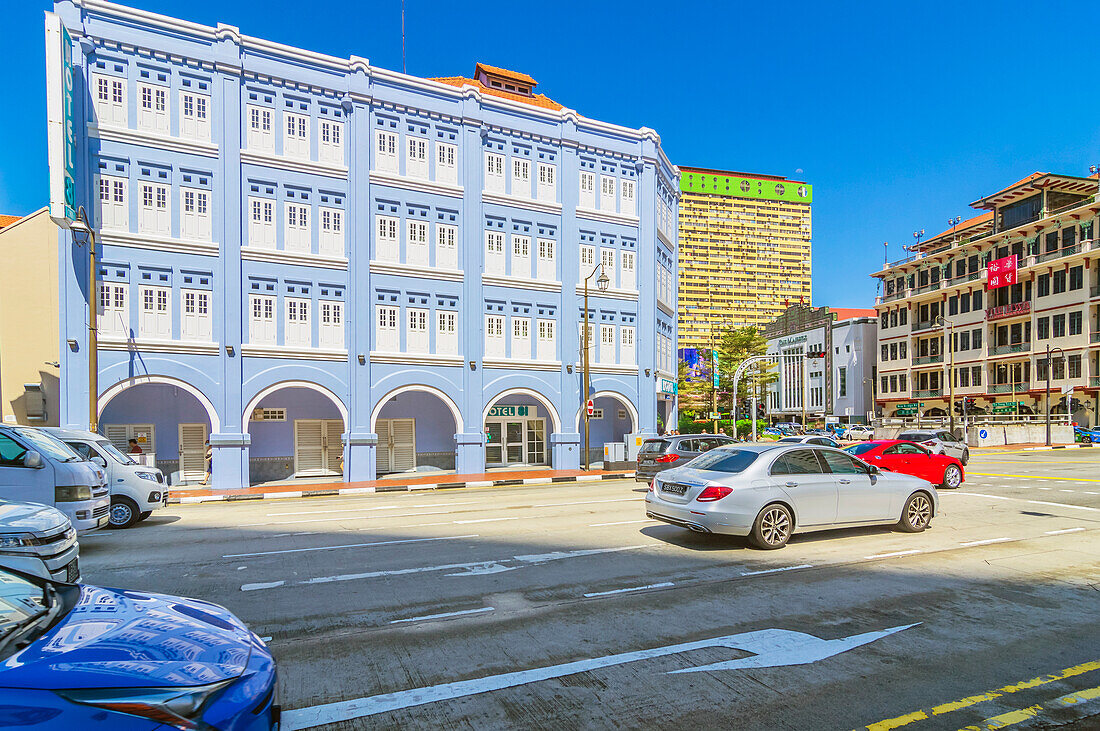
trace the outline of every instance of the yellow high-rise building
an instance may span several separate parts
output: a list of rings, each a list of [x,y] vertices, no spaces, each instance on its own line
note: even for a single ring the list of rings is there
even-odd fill
[[[681,167],[679,222],[679,348],[707,349],[716,342],[726,322],[736,327],[749,325],[762,326],[782,314],[791,303],[811,303],[811,220],[812,186],[802,181],[789,180],[784,177]]]

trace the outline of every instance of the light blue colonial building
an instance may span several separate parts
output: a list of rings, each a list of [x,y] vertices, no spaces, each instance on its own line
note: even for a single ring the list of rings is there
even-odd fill
[[[566,470],[582,463],[582,321],[590,326],[593,457],[608,443],[655,433],[658,422],[675,423],[675,402],[661,390],[676,379],[678,170],[664,156],[657,133],[588,119],[536,92],[530,76],[479,64],[473,76],[426,80],[374,67],[364,58],[341,59],[247,36],[232,26],[209,27],[94,0],[64,0],[54,7],[74,40],[78,196],[90,213],[97,234],[98,392],[100,431],[121,446],[135,437],[162,467],[191,482],[202,476],[206,441],[213,447],[213,486],[225,489],[287,476],[340,475],[352,482],[425,464],[469,474],[494,465],[543,464]],[[62,425],[88,424],[87,249],[61,233]],[[583,281],[599,268],[611,279],[606,293],[590,278],[589,311],[583,313]]]

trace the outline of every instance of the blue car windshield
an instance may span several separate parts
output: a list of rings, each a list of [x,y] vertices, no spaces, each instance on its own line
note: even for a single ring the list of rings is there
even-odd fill
[[[690,461],[686,466],[695,469],[732,473],[740,473],[749,467],[759,456],[759,452],[739,449],[714,449]]]

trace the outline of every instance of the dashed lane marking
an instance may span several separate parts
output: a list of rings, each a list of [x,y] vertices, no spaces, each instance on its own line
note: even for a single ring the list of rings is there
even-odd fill
[[[656,523],[660,521],[646,519],[644,520],[637,520],[619,521],[603,523],[591,524],[587,527],[600,527],[646,523]]]
[[[804,569],[813,568],[813,565],[805,564],[797,565],[760,570],[746,572],[742,572],[741,576],[752,576],[775,573]]]
[[[475,534],[468,535],[427,538],[405,539],[341,545],[279,550],[223,555],[222,558],[236,558],[321,551],[356,548],[360,548],[429,542],[474,538],[479,537]]]
[[[1062,480],[1071,479],[1075,481],[1081,482],[1100,483],[1100,479],[1086,478],[1071,478],[1037,475],[1016,475],[996,473],[986,473],[970,472],[971,475],[990,477],[1010,478],[1014,479],[1043,480]]]
[[[988,692],[963,698],[958,700],[915,711],[893,718],[873,723],[861,728],[871,731],[890,731],[912,724],[912,723],[966,708],[1010,694],[1035,688],[1053,682],[1095,671],[1100,669],[1100,661],[1091,661],[1062,670],[1052,674],[1040,676],[1014,684],[1004,686]]]
[[[896,557],[914,554],[921,553],[921,549],[912,549],[893,552],[870,555],[864,558],[867,560]]]
[[[1078,532],[1086,530],[1084,527],[1074,527],[1065,529],[1048,531],[1044,534],[1049,535],[1057,535]]]
[[[979,497],[989,499],[1011,501],[1050,506],[1093,512],[1100,512],[1100,508],[1053,502],[1046,501],[1032,500],[1002,496],[967,492],[941,492],[940,495],[968,496]]]
[[[606,591],[585,593],[583,596],[586,598],[600,597],[659,588],[665,588],[674,586],[674,582],[663,582],[659,583],[635,587],[624,588]]]
[[[496,611],[494,607],[484,607],[481,608],[441,613],[416,617],[399,619],[390,621],[390,624],[395,624],[415,622],[457,617]]]
[[[959,545],[965,547],[970,547],[986,545],[1004,542],[1014,540],[1013,538],[1007,537],[979,540],[959,543]]]
[[[1006,712],[984,720],[975,725],[966,726],[959,731],[991,731],[1008,727],[1041,716],[1045,710],[1052,710],[1079,707],[1100,698],[1100,687],[1095,687],[1063,695],[1047,703],[1033,705],[1029,707]]]

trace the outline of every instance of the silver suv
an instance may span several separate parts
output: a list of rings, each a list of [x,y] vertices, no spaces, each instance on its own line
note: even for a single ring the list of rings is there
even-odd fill
[[[649,439],[644,442],[637,456],[636,481],[651,483],[655,474],[664,470],[685,465],[689,461],[703,453],[720,446],[734,443],[733,439],[725,435],[702,434],[690,435],[667,435],[659,438]]]
[[[964,466],[968,463],[969,451],[967,445],[948,431],[944,430],[912,430],[899,433],[896,438],[921,444],[936,454],[946,454],[960,460]]]

